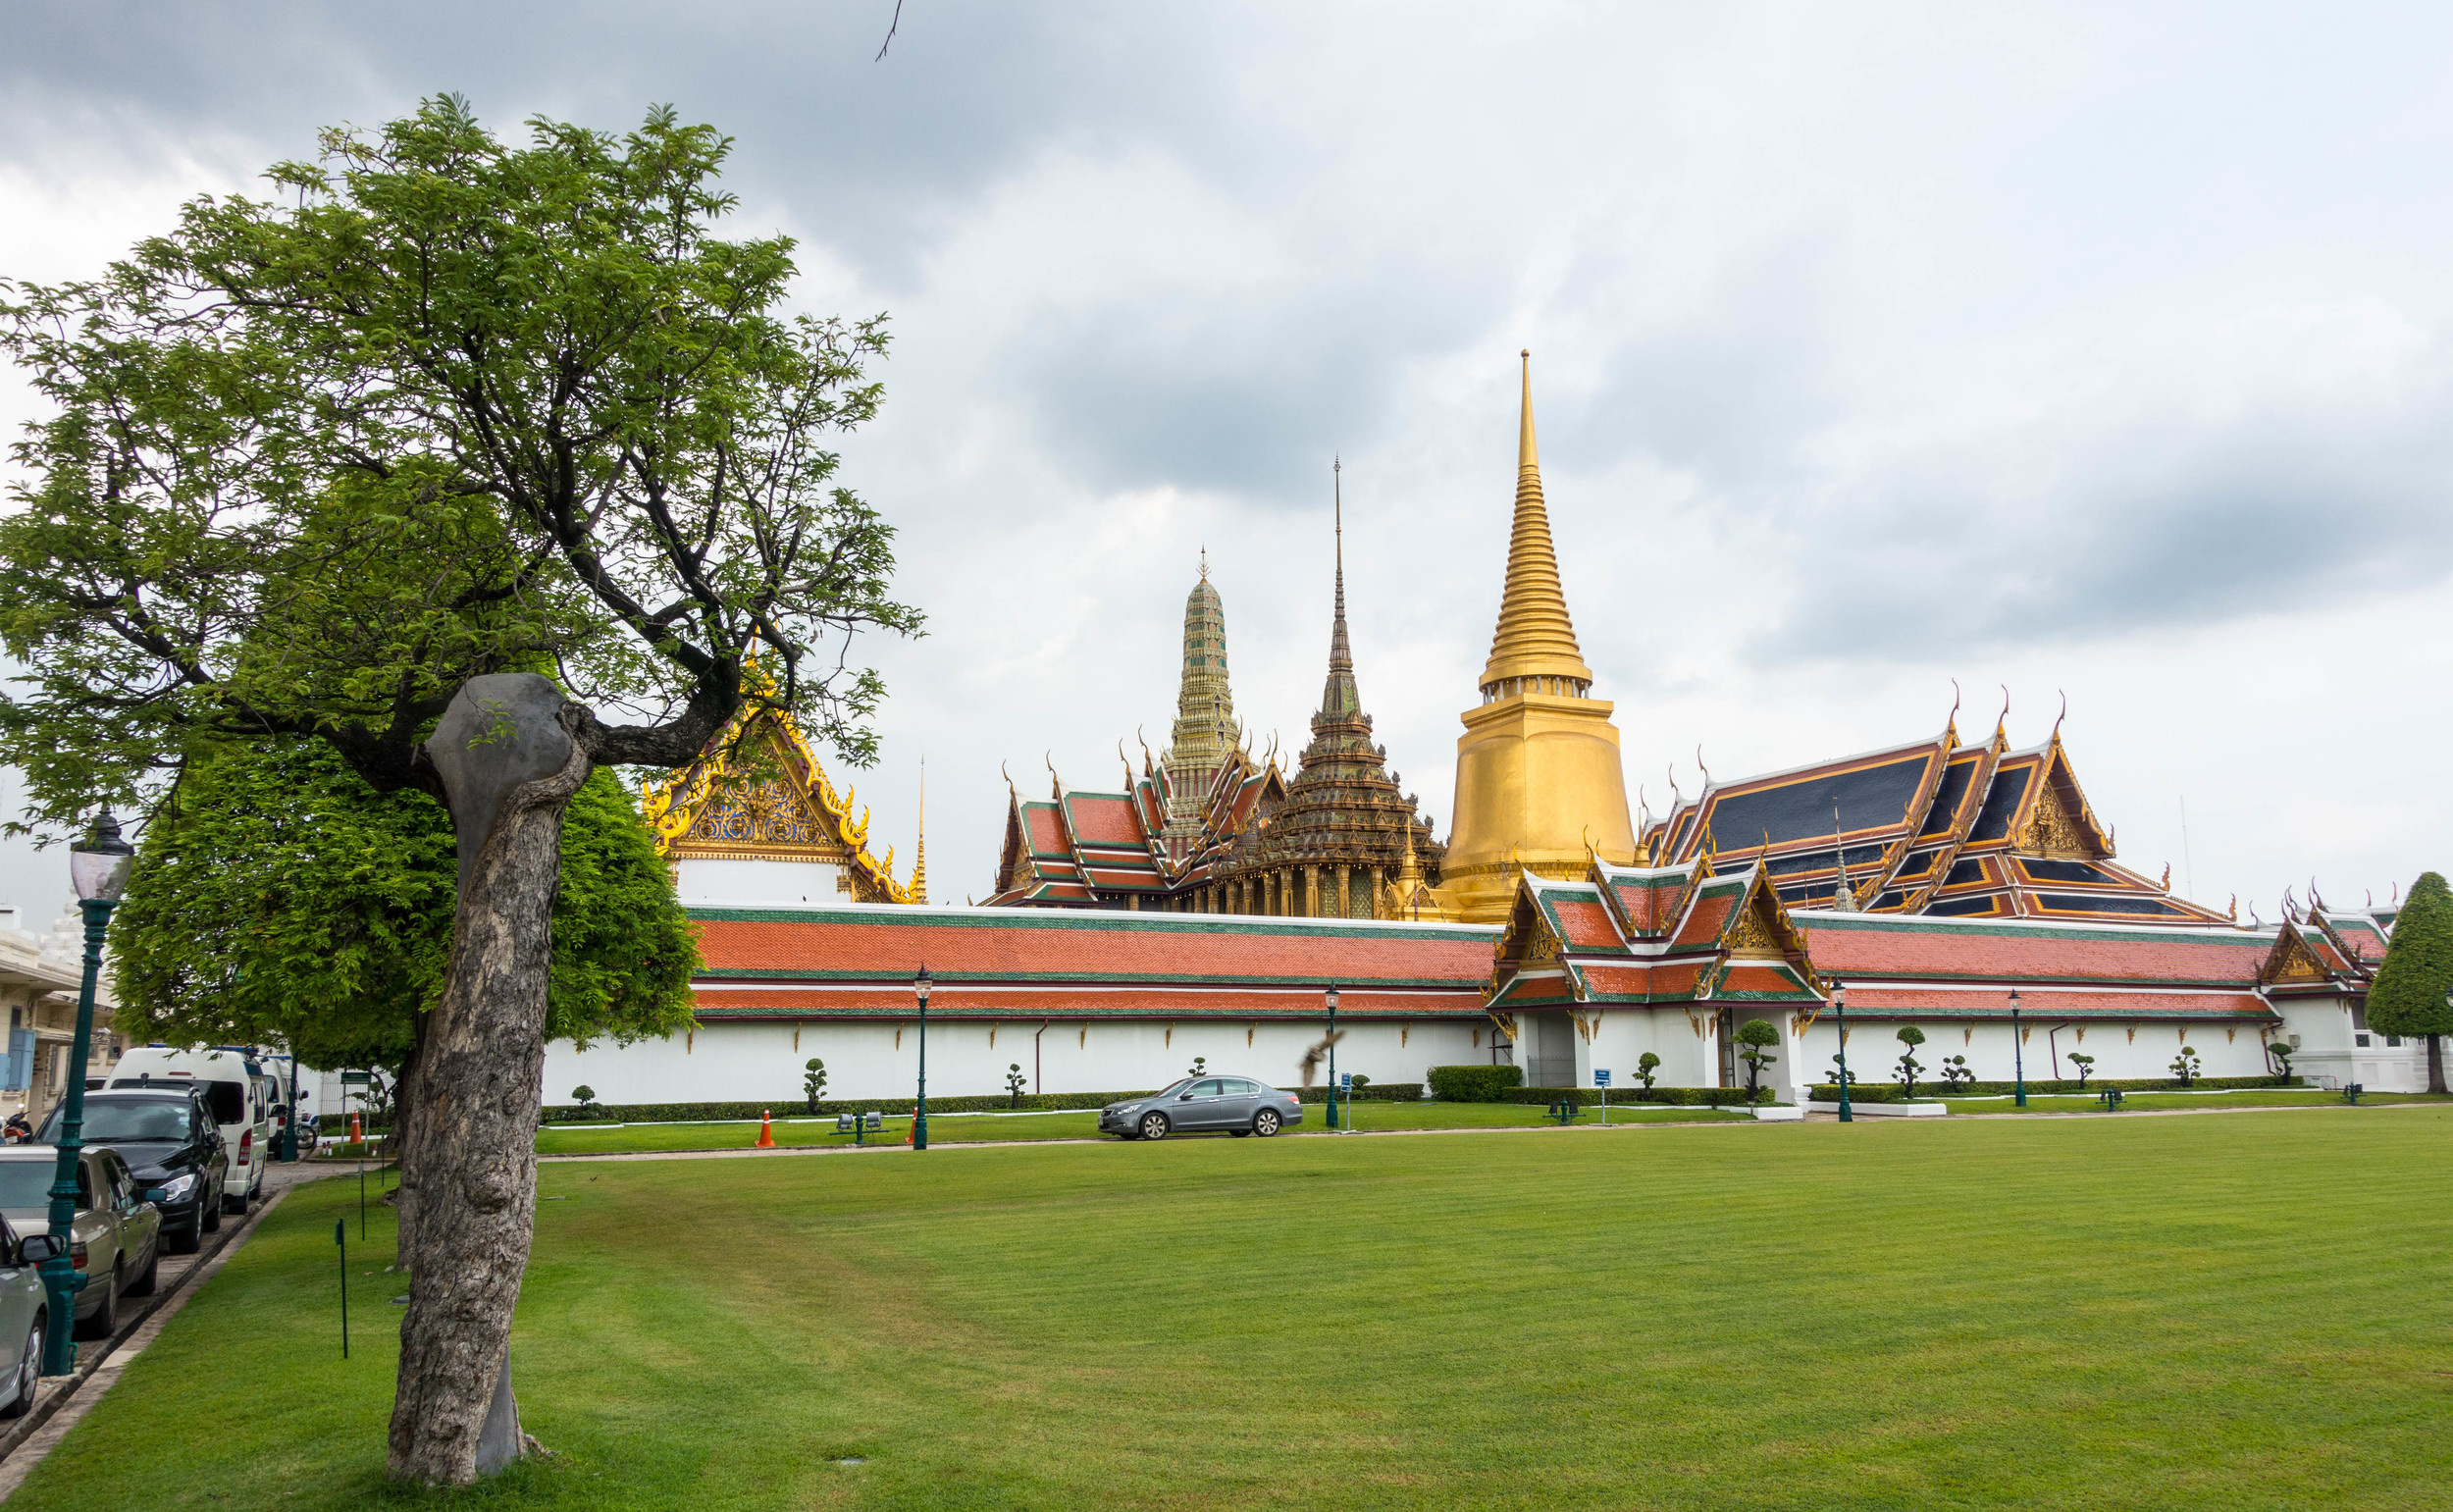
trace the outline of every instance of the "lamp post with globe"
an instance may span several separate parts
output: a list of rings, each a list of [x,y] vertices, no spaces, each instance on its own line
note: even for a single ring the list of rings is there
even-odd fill
[[[927,1009],[932,983],[928,968],[922,964],[914,980],[913,987],[918,1009],[918,1069],[917,1093],[913,1133],[913,1144],[915,1151],[924,1151],[928,1145],[925,1092],[925,1065]]]
[[[1834,986],[1832,997],[1839,1042],[1838,1066],[1839,1069],[1839,1106],[1838,1121],[1853,1121],[1853,1115],[1849,1079],[1846,1063],[1846,1046],[1847,1036],[1845,1017],[1847,990],[1844,985]]]
[[[71,873],[84,924],[83,971],[67,1083],[64,1090],[55,1178],[49,1192],[49,1233],[57,1239],[59,1252],[40,1267],[49,1300],[50,1330],[44,1339],[44,1375],[64,1375],[71,1369],[74,1302],[80,1285],[75,1274],[73,1230],[82,1148],[82,1116],[98,977],[109,917],[124,893],[132,864],[133,849],[122,836],[119,824],[106,807],[87,838],[71,846]]]

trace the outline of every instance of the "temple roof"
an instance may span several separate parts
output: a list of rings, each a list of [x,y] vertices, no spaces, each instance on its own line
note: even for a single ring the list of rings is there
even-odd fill
[[[1474,926],[1197,914],[1091,912],[980,908],[897,910],[693,907],[690,911],[704,964],[694,978],[699,1018],[903,1017],[913,1014],[912,979],[923,963],[932,974],[931,1016],[973,1019],[1318,1018],[1324,1017],[1323,988],[1338,986],[1340,1017],[1480,1017],[1494,929]]]
[[[1645,829],[1644,852],[1655,860],[1684,861],[1707,857],[1718,870],[1764,862],[1785,902],[1798,907],[1849,906],[1839,898],[1843,871],[1857,907],[1875,913],[2231,925],[2233,918],[2170,894],[2168,887],[2116,863],[2113,836],[2092,811],[2057,730],[2044,746],[2012,752],[1999,727],[1984,744],[1959,745],[1955,724],[1934,738],[1707,787]]]

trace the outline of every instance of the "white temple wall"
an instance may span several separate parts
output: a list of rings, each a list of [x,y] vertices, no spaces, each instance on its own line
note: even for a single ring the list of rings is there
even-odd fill
[[[2297,1037],[2298,1051],[2291,1062],[2294,1072],[2325,1087],[2338,1088],[2355,1083],[2374,1091],[2425,1091],[2427,1087],[2426,1041],[2409,1037],[2396,1046],[2384,1034],[2358,1028],[2348,996],[2281,999],[2276,1006],[2284,1020],[2284,1035]]]
[[[2095,1057],[2092,1077],[2126,1080],[2170,1078],[2172,1063],[2184,1042],[2197,1051],[2202,1075],[2221,1077],[2263,1076],[2272,1072],[2263,1051],[2265,1026],[2164,1020],[2095,1021],[2079,1026],[2031,1019],[2022,1024],[2024,1072],[2029,1081],[2077,1080],[2077,1069],[2068,1059],[2073,1050]],[[1916,1049],[1920,1084],[1940,1084],[1945,1058],[1962,1055],[1978,1081],[2011,1081],[2018,1069],[2008,1022],[1918,1021],[1927,1041]],[[1849,1069],[1860,1083],[1894,1082],[1904,1046],[1896,1038],[1903,1021],[1855,1019],[1849,1024]],[[1807,1030],[1797,1052],[1812,1084],[1828,1084],[1835,1072],[1832,1058],[1840,1048],[1833,1016],[1825,1012]]]
[[[919,1037],[916,1018],[874,1022],[810,1021],[793,1022],[718,1022],[703,1024],[692,1034],[619,1047],[602,1041],[583,1053],[561,1040],[548,1046],[544,1100],[550,1106],[570,1104],[574,1087],[586,1083],[601,1104],[773,1101],[778,1110],[801,1105],[806,1060],[822,1058],[828,1074],[826,1097],[850,1100],[910,1097],[916,1092]],[[1199,1056],[1206,1071],[1247,1075],[1289,1089],[1301,1085],[1300,1060],[1326,1033],[1326,1021],[1140,1021],[1024,1020],[931,1019],[928,1035],[928,1084],[931,1097],[1002,1096],[1009,1067],[1019,1064],[1027,1092],[1070,1093],[1150,1091],[1183,1075]],[[1480,1020],[1358,1021],[1347,1017],[1337,1053],[1338,1071],[1365,1073],[1378,1082],[1420,1082],[1431,1066],[1487,1062],[1488,1049],[1472,1044]]]

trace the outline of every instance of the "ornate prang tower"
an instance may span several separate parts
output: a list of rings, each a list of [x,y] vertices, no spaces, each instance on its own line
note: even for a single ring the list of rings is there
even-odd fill
[[[1227,671],[1223,604],[1208,577],[1204,550],[1199,580],[1186,602],[1183,633],[1183,658],[1177,714],[1164,758],[1169,794],[1167,819],[1161,836],[1171,856],[1180,860],[1201,836],[1204,808],[1217,777],[1236,745],[1234,711]]]
[[[1321,705],[1310,719],[1311,736],[1283,801],[1249,823],[1214,876],[1226,912],[1357,918],[1397,917],[1408,902],[1390,897],[1402,877],[1409,886],[1437,873],[1443,851],[1417,819],[1415,803],[1384,768],[1385,751],[1372,741],[1373,720],[1362,708],[1350,647],[1342,581],[1341,487],[1334,502],[1334,596],[1329,665]]]
[[[1563,595],[1540,482],[1531,405],[1529,351],[1524,353],[1519,470],[1504,592],[1491,652],[1481,681],[1482,704],[1462,714],[1453,818],[1440,891],[1450,915],[1484,923],[1503,920],[1514,896],[1519,866],[1553,878],[1580,875],[1588,865],[1587,844],[1606,861],[1631,865],[1637,854],[1611,704],[1591,698],[1592,671],[1583,661]]]

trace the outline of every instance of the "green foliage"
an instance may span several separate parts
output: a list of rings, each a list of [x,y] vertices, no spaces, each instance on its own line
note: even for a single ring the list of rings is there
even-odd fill
[[[447,962],[458,864],[451,826],[441,805],[417,790],[377,793],[320,741],[227,742],[191,759],[176,799],[148,831],[111,932],[120,1024],[135,1037],[177,1044],[273,1042],[293,1046],[309,1066],[400,1068],[417,1019],[439,998]],[[663,1034],[688,1024],[696,946],[660,858],[615,771],[600,770],[585,783],[565,813],[547,1031],[549,1038],[631,1040]]]
[[[2453,894],[2442,875],[2430,870],[2421,875],[2411,888],[2393,924],[2388,949],[2368,995],[2366,1017],[2371,1029],[2390,1035],[2436,1036],[2453,1032],[2453,1005],[2446,996],[2453,988]]]
[[[2270,1064],[2274,1066],[2277,1082],[2289,1080],[2289,1062],[2295,1051],[2288,1041],[2278,1039],[2269,1043],[2264,1047]]]
[[[1522,1085],[1522,1069],[1514,1066],[1466,1065],[1430,1068],[1429,1083],[1435,1098],[1453,1102],[1495,1102],[1507,1100],[1504,1093]]]
[[[1199,1076],[1205,1074],[1206,1058],[1197,1056],[1185,1074],[1193,1076]]]
[[[478,673],[550,669],[579,703],[646,710],[647,725],[583,724],[581,741],[598,761],[677,765],[746,701],[778,704],[857,764],[872,757],[880,682],[829,646],[867,626],[916,635],[921,616],[888,598],[893,530],[835,479],[827,439],[872,417],[881,393],[863,367],[885,349],[883,318],[856,323],[792,316],[793,244],[781,235],[727,242],[711,234],[734,201],[717,183],[729,142],[659,108],[627,136],[536,119],[524,143],[501,141],[446,97],[377,129],[325,130],[318,160],[273,167],[274,198],[205,197],[91,281],[12,287],[0,302],[0,340],[51,411],[18,448],[14,504],[0,524],[0,641],[27,678],[0,706],[0,758],[25,770],[32,824],[75,825],[99,798],[149,809],[204,736],[322,738],[379,788],[429,783],[416,749],[458,685]]]
[[[1940,1070],[1947,1085],[1955,1091],[1974,1082],[1974,1072],[1967,1066],[1963,1054],[1945,1058]]]
[[[2030,1095],[2093,1093],[2108,1087],[2134,1092],[2185,1090],[2171,1078],[2101,1079],[2084,1082],[2070,1077],[2055,1080],[2029,1081],[2026,1085]],[[2277,1084],[2271,1076],[2214,1077],[2198,1076],[2189,1089],[2202,1091],[2271,1088]],[[1964,1097],[2011,1096],[2015,1082],[1975,1080],[1954,1089],[1950,1095]],[[1897,1101],[1903,1097],[1897,1084],[1873,1085],[1859,1082],[1852,1084],[1851,1099],[1866,1101]],[[1829,1082],[1812,1088],[1809,1096],[1818,1101],[1836,1102],[1839,1095],[1837,1083]]]
[[[1857,1084],[1861,1079],[1858,1073],[1845,1069],[1845,1054],[1835,1054],[1832,1058],[1834,1069],[1831,1079],[1832,1084],[1836,1086],[1844,1082],[1852,1086]]]
[[[1355,1093],[1360,1093],[1371,1084],[1372,1078],[1362,1073],[1350,1073],[1350,1084]]]
[[[1653,1087],[1656,1071],[1661,1063],[1660,1056],[1647,1050],[1641,1055],[1637,1064],[1637,1074],[1642,1086],[1645,1088]]]
[[[804,1094],[807,1111],[813,1117],[819,1114],[824,1089],[828,1079],[822,1059],[813,1057],[805,1063]]]
[[[573,1089],[572,1096],[583,1111],[592,1110],[596,1094],[590,1086],[582,1084]]]
[[[2201,1062],[2195,1048],[2183,1045],[2169,1068],[2179,1085],[2185,1089],[2200,1077]]]
[[[1606,1096],[1611,1107],[1631,1105],[1732,1107],[1771,1101],[1771,1089],[1739,1087],[1669,1087],[1612,1089]],[[1493,1101],[1524,1105],[1546,1105],[1564,1100],[1586,1106],[1597,1106],[1606,1098],[1603,1088],[1539,1088],[1515,1087]]]
[[[1010,1063],[1009,1069],[1006,1078],[1006,1087],[1013,1107],[1018,1111],[1023,1090],[1027,1083],[1027,1079],[1021,1071],[1018,1063]]]
[[[2073,1052],[2066,1058],[2079,1069],[2078,1086],[2083,1089],[2092,1074],[2096,1057],[2082,1053]]]

